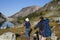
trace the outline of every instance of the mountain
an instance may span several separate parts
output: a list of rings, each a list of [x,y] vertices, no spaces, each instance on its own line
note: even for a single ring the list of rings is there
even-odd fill
[[[11,18],[14,19],[13,21],[17,21],[18,22],[20,21],[21,18],[24,20],[27,16],[29,19],[32,19],[32,20],[36,17],[36,18],[39,18],[42,14],[44,17],[54,18],[54,17],[60,17],[60,1],[52,1],[44,5],[43,7],[39,7],[39,6],[29,6],[29,7],[22,8],[22,10],[16,13],[17,13],[9,17]],[[15,18],[17,19],[15,20]],[[23,17],[23,18],[22,17]],[[11,20],[12,21],[12,20]]]
[[[33,17],[38,17],[42,15],[45,17],[50,17],[48,18],[55,17],[60,17],[60,1],[52,1],[46,4],[38,10],[34,12],[32,13],[34,14],[30,14],[27,16],[25,17],[33,18],[31,17],[35,18]]]
[[[0,12],[0,23],[4,21],[6,21],[6,16],[4,15]]]
[[[46,4],[41,8],[37,11],[35,12],[37,13],[41,13],[46,15],[43,16],[47,17],[56,16],[54,17],[60,16],[60,1],[58,0],[56,1],[52,1]]]
[[[10,17],[16,18],[14,17],[24,17],[40,9],[40,7],[38,6],[31,6],[23,8],[22,7],[21,11],[20,11]]]

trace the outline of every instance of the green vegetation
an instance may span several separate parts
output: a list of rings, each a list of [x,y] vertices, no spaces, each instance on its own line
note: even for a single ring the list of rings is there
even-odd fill
[[[60,1],[60,0],[54,0],[52,1],[58,1],[56,2]]]
[[[34,18],[38,16],[40,16],[40,14],[38,13],[32,13],[28,15],[29,16],[24,17],[24,19],[28,17],[29,19]]]
[[[48,9],[45,10],[40,12],[40,11],[35,12],[28,15],[24,17],[21,17],[21,16],[17,18],[17,21],[15,22],[22,23],[26,20],[24,19],[28,17],[31,21],[35,19],[36,18],[40,18],[38,17],[43,16],[49,12],[51,12],[51,10],[46,10]]]
[[[56,0],[58,3],[60,0]]]
[[[38,12],[37,13],[35,12],[33,13],[32,13],[24,17],[19,17],[17,18],[17,22],[24,22],[26,20],[24,19],[28,17],[31,21],[32,20],[36,17],[38,17],[42,15],[46,15],[43,13],[47,13],[45,12],[42,13]]]

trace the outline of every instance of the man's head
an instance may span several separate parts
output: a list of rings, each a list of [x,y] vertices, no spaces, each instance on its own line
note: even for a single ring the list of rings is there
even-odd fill
[[[44,20],[44,18],[42,17],[39,18],[42,20]]]

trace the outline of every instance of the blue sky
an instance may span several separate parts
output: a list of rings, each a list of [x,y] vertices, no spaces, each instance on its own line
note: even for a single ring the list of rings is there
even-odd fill
[[[0,0],[0,12],[2,12],[6,17],[7,15],[7,17],[12,15],[16,13],[17,12],[18,12],[23,8],[29,6],[35,5],[43,7],[41,6],[43,6],[47,3],[51,1],[52,0]]]

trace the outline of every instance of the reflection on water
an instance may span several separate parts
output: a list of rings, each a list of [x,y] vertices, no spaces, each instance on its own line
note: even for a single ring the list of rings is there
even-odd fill
[[[14,24],[10,22],[6,21],[8,22],[4,22],[3,24],[0,24],[1,26],[0,27],[7,27],[8,24],[8,27],[14,27]]]

